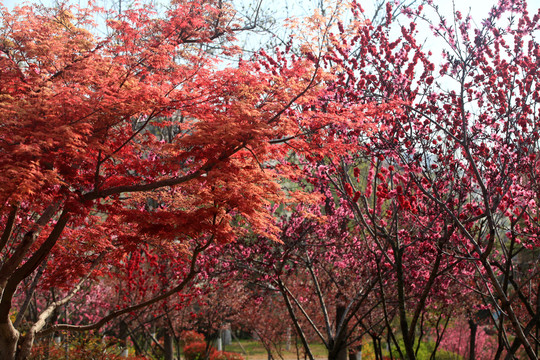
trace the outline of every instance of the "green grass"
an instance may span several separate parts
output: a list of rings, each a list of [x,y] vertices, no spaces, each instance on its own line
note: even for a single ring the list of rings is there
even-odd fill
[[[223,347],[226,352],[233,352],[243,354],[247,360],[251,358],[255,358],[259,359],[267,357],[267,352],[260,342],[255,340],[240,340],[242,347],[238,344],[238,341],[233,340],[232,344]],[[314,357],[317,358],[327,358],[327,351],[323,344],[317,343],[311,343],[310,347]],[[285,359],[292,359],[297,357],[296,347],[291,343],[290,351],[286,351],[284,343],[282,349],[282,354]],[[302,359],[303,357],[303,349],[300,343],[298,345],[298,350]],[[246,353],[245,355],[243,351],[242,346]]]
[[[432,352],[435,346],[435,342],[421,342],[417,357],[418,360],[429,360]],[[462,357],[458,355],[452,353],[439,348],[438,349],[436,355],[436,360],[462,360]],[[402,352],[405,352],[404,342],[401,339],[397,341],[399,341]],[[393,347],[392,351],[395,357],[399,358],[397,350]],[[414,348],[416,350],[416,344]]]
[[[267,355],[266,351],[260,342],[255,340],[240,340],[242,347],[235,341],[230,345],[225,346],[224,351],[239,353],[243,355],[247,360],[252,359],[266,359]],[[327,359],[327,351],[323,344],[317,343],[313,343],[309,345],[315,358],[320,359]],[[421,344],[418,354],[418,360],[424,360],[429,359],[434,346],[431,342]],[[375,359],[371,342],[366,342],[362,348],[362,360],[368,360]],[[461,357],[446,351],[439,349],[437,352],[437,360],[461,360]],[[290,351],[286,351],[284,344],[282,354],[285,359],[297,359],[296,347],[292,344]],[[298,346],[301,360],[303,358],[303,349],[300,343]],[[394,358],[399,358],[397,351],[393,348]],[[389,353],[383,350],[383,355],[389,357]],[[405,350],[401,339],[402,350]],[[246,354],[243,353],[242,346],[245,350]],[[276,355],[276,359],[280,358]]]

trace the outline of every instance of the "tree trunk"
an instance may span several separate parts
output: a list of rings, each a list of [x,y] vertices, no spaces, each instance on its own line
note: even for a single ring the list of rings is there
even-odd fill
[[[6,323],[0,324],[0,359],[5,360],[10,360],[15,359],[17,345],[20,334],[13,326],[10,320]]]
[[[119,325],[119,329],[118,336],[121,345],[123,349],[122,352],[123,356],[125,353],[127,349],[128,351],[128,345],[127,341],[129,333],[129,329],[128,326],[125,321],[121,321]],[[66,324],[67,322],[67,317],[66,319]]]
[[[164,335],[164,359],[167,360],[173,360],[174,358],[174,346],[173,338],[170,333],[168,329]]]
[[[474,321],[473,319],[469,319],[468,321],[470,329],[469,351],[469,359],[472,360],[476,359],[475,355],[476,337],[477,329],[477,325]]]
[[[402,259],[404,248],[395,248],[393,253],[397,255],[395,259],[395,264],[397,279],[398,303],[399,317],[403,340],[406,352],[406,356],[408,360],[416,360],[414,349],[414,339],[410,335],[414,336],[414,332],[410,332],[407,320],[406,302],[405,293],[405,285]]]
[[[348,354],[347,347],[340,346],[335,344],[329,352],[328,355],[328,360],[349,360],[348,358]]]
[[[222,333],[221,330],[219,330],[217,335],[216,342],[216,347],[218,351],[223,351]]]
[[[342,346],[339,351],[337,355],[336,360],[348,360],[348,352],[346,347]]]
[[[346,339],[347,333],[346,329],[336,329],[336,337],[330,342],[331,346],[328,357],[329,360],[348,360],[348,353],[346,345]],[[336,328],[340,324],[345,313],[346,308],[341,302],[338,294],[338,303],[336,307]]]
[[[375,360],[382,360],[382,350],[380,345],[381,345],[376,336],[370,334],[372,341],[373,348],[374,350]]]

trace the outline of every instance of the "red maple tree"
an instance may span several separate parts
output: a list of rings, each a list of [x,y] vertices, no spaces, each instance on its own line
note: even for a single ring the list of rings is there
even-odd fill
[[[199,271],[198,256],[214,242],[225,243],[250,230],[273,238],[276,229],[267,207],[268,203],[286,201],[278,180],[295,169],[287,166],[275,167],[289,152],[284,139],[293,138],[317,120],[317,116],[299,120],[296,112],[319,92],[324,75],[317,62],[297,56],[273,58],[263,52],[252,60],[240,60],[236,66],[224,68],[203,48],[217,39],[224,40],[219,51],[229,54],[236,48],[226,45],[240,28],[229,5],[219,1],[174,2],[162,17],[149,6],[127,10],[107,21],[105,37],[95,35],[93,19],[100,9],[87,9],[64,5],[51,9],[31,6],[2,11],[0,54],[0,172],[3,184],[0,190],[2,233],[0,243],[3,259],[0,269],[0,358],[27,358],[35,338],[60,330],[92,330],[123,314],[133,312],[184,289]],[[112,312],[86,325],[55,324],[46,328],[50,315],[73,297],[85,281],[124,271],[141,245],[169,259],[174,276],[168,289],[147,293],[138,303]],[[22,338],[12,322],[14,297],[21,285],[43,264],[43,270],[33,277],[38,287],[62,287],[65,297],[45,305]],[[28,299],[36,289],[36,285],[25,291]]]

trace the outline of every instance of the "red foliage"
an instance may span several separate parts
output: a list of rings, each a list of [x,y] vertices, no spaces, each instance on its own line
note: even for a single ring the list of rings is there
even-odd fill
[[[200,343],[204,342],[204,335],[196,332],[196,331],[191,330],[189,331],[185,331],[181,333],[181,339],[185,346],[188,346],[195,343]]]
[[[184,347],[183,352],[186,360],[201,360],[205,359],[208,351],[208,356],[211,360],[217,351],[214,347],[210,346],[205,342],[192,342]]]
[[[205,342],[201,342],[195,341],[185,346],[183,350],[184,356],[186,360],[200,360],[208,358],[210,360],[244,360],[243,356],[240,354],[216,350],[214,347],[210,346]]]
[[[221,351],[217,351],[214,355],[210,357],[210,360],[244,360],[244,358],[241,354],[229,352]]]
[[[130,8],[108,21],[105,38],[89,31],[100,10],[67,5],[49,9],[41,7],[2,8],[0,59],[0,181],[0,222],[2,229],[0,248],[4,260],[0,269],[0,324],[11,324],[10,314],[19,285],[43,265],[38,288],[47,298],[49,288],[60,288],[67,301],[80,289],[76,284],[111,277],[119,293],[110,306],[115,312],[108,319],[131,312],[187,288],[202,266],[197,257],[213,243],[226,243],[251,231],[276,239],[277,228],[267,205],[310,198],[307,194],[288,193],[281,188],[282,179],[294,177],[295,168],[286,162],[290,147],[279,139],[295,138],[305,128],[323,126],[335,118],[327,115],[302,118],[299,109],[310,104],[323,87],[324,71],[305,58],[273,60],[265,53],[224,69],[217,66],[217,57],[201,50],[220,37],[221,51],[228,52],[235,28],[232,8],[220,1],[175,1],[165,13],[146,6]],[[24,339],[22,356],[31,349],[34,336],[41,331],[52,332],[60,328],[43,329],[58,303],[51,301],[52,310],[39,309],[41,318],[23,326],[31,332]],[[100,308],[93,308],[96,322],[61,326],[66,330],[82,324],[87,329],[102,327]],[[0,357],[12,358],[16,347],[16,330],[9,326],[9,348]],[[34,290],[21,296],[30,298]],[[296,140],[301,149],[304,140]]]
[[[385,331],[392,336],[393,317],[398,317],[407,356],[414,359],[414,341],[428,311],[446,308],[474,290],[499,323],[500,337],[533,358],[537,326],[540,270],[534,253],[540,245],[540,174],[539,149],[540,46],[534,36],[540,27],[540,13],[530,17],[523,1],[500,1],[476,30],[471,19],[456,12],[451,23],[431,5],[437,20],[428,25],[447,47],[441,62],[421,47],[416,22],[425,17],[423,7],[402,9],[412,20],[396,35],[391,29],[396,13],[388,2],[384,22],[367,22],[359,5],[351,0],[351,24],[317,14],[306,23],[307,30],[323,36],[308,39],[294,54],[290,46],[271,55],[263,51],[232,66],[217,65],[218,57],[202,50],[209,46],[229,54],[237,27],[233,9],[219,0],[174,2],[165,13],[149,7],[134,7],[108,21],[105,38],[88,31],[99,10],[65,6],[49,9],[30,6],[2,12],[0,51],[0,256],[0,319],[2,342],[0,358],[27,357],[35,337],[69,329],[90,330],[190,288],[197,275],[206,282],[216,271],[222,251],[242,266],[253,266],[255,280],[281,295],[291,317],[299,310],[334,355],[346,342],[348,324],[377,338]],[[97,284],[104,307],[93,306],[93,315],[72,316],[73,325],[46,325],[62,304],[81,305],[76,293]],[[11,326],[13,313],[25,315],[24,300],[38,297],[35,316],[14,321],[25,337]],[[201,355],[199,342],[186,346],[193,357]],[[319,305],[330,310],[311,316]]]

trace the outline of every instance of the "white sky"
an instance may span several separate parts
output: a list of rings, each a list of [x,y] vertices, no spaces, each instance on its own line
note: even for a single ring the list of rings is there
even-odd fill
[[[496,0],[478,0],[474,1],[468,0],[455,0],[456,9],[460,9],[464,14],[469,7],[472,9],[473,18],[482,18],[496,2]],[[289,9],[289,11],[298,9],[302,9],[306,10],[318,4],[319,0],[298,0],[294,1],[286,0],[266,0],[266,7],[274,7],[278,9]],[[445,12],[450,13],[452,9],[452,1],[448,0],[434,0],[434,3],[439,5]],[[11,9],[13,6],[22,4],[26,1],[16,0],[3,0],[4,5]],[[540,0],[528,0],[530,11],[540,8]],[[367,8],[370,1],[360,1],[361,5]],[[34,2],[52,3],[54,1],[48,0],[29,1]],[[129,3],[133,1],[123,1]],[[110,0],[106,2],[111,2]]]
[[[322,0],[263,0],[262,8],[279,22],[290,16],[299,17],[310,15],[315,7],[316,9]],[[439,7],[442,14],[446,14],[451,19],[452,10],[453,4],[464,16],[470,13],[475,23],[479,26],[490,10],[497,2],[497,0],[432,0]],[[243,41],[250,43],[252,48],[257,48],[256,43],[263,44],[267,41],[267,38],[251,34],[245,34]],[[260,0],[232,0],[235,5],[240,10],[242,5],[245,7],[252,7]],[[425,44],[426,48],[432,50],[434,54],[438,53],[437,48],[441,45],[436,43],[437,39],[434,39],[426,33],[426,37],[433,39]],[[10,9],[17,5],[21,5],[27,2],[22,0],[0,0],[4,5]],[[529,13],[534,14],[540,6],[540,0],[528,0]],[[366,9],[366,12],[369,17],[373,4],[376,0],[359,0],[360,4]],[[114,3],[118,3],[119,0],[97,0],[97,3],[109,9]],[[32,2],[47,4],[51,4],[60,0],[28,0]],[[137,0],[121,0],[124,7]],[[74,3],[84,3],[89,0],[67,0]],[[166,3],[171,0],[150,0],[159,3]],[[429,31],[427,28],[423,29],[420,23],[420,32]],[[407,24],[410,20],[403,18],[402,22]],[[138,0],[143,2],[149,0]]]

